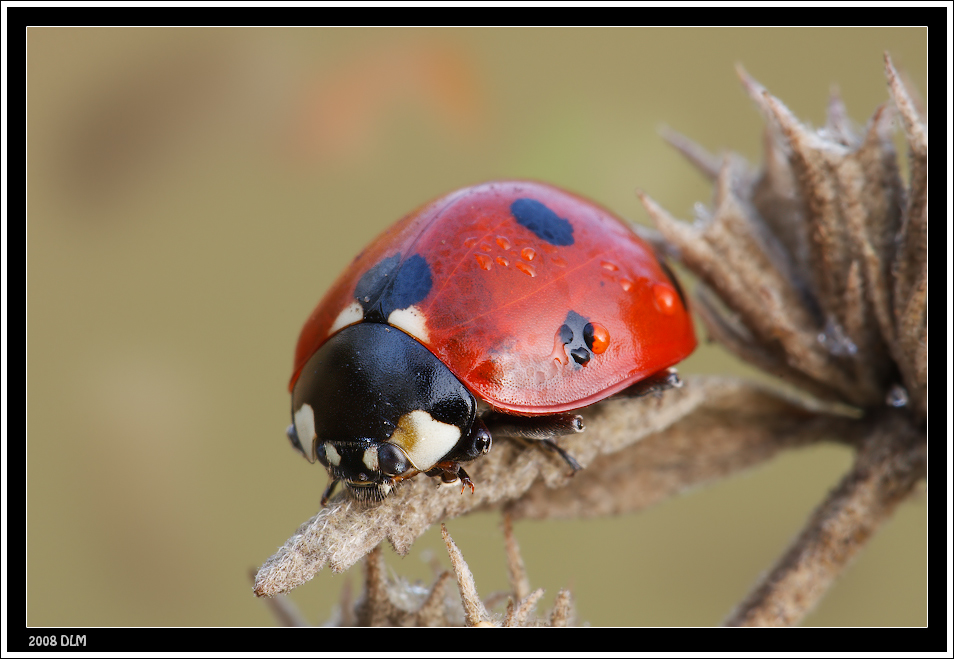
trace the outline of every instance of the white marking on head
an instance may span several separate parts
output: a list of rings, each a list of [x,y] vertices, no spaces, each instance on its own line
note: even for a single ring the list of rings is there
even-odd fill
[[[314,463],[316,458],[314,451],[314,442],[317,437],[315,429],[314,413],[312,407],[308,404],[304,402],[294,415],[294,423],[296,433],[306,458],[309,462]]]
[[[335,320],[328,332],[329,336],[335,333],[339,330],[347,326],[361,321],[364,317],[363,307],[356,301],[350,304],[341,311]]]
[[[379,469],[378,452],[376,447],[371,447],[366,449],[363,455],[362,461],[367,468],[373,472],[377,472]]]
[[[432,418],[425,410],[415,410],[401,417],[396,428],[389,441],[403,449],[413,466],[421,471],[426,471],[443,458],[459,441],[462,432],[457,426],[441,422]]]
[[[399,328],[421,341],[428,341],[429,338],[426,326],[426,319],[422,311],[417,306],[410,306],[403,309],[398,309],[392,312],[387,319],[389,324]]]
[[[341,457],[336,450],[333,445],[329,442],[325,442],[324,446],[326,457],[328,463],[334,466],[339,466],[341,461]]]

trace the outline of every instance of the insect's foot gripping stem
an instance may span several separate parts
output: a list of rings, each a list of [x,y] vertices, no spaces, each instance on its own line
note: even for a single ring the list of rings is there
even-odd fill
[[[473,495],[475,491],[475,487],[472,481],[469,476],[463,468],[460,468],[458,472],[458,477],[461,483],[461,494],[464,494],[465,487],[469,486]]]
[[[465,470],[460,465],[460,463],[450,461],[436,464],[433,468],[424,473],[430,477],[440,476],[443,483],[450,484],[461,481],[461,494],[469,486],[473,494],[476,490],[473,482]]]

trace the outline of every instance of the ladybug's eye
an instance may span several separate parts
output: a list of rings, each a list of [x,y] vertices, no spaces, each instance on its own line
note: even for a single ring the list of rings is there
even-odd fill
[[[470,443],[459,459],[464,460],[472,460],[486,453],[491,449],[492,443],[492,436],[482,422],[479,422],[479,426],[473,430],[470,440]]]
[[[378,466],[381,472],[387,475],[393,476],[402,474],[410,469],[410,464],[408,458],[400,448],[390,443],[382,443],[378,449]]]
[[[327,467],[328,463],[325,445],[324,443],[320,443],[316,448],[316,457],[319,463]]]

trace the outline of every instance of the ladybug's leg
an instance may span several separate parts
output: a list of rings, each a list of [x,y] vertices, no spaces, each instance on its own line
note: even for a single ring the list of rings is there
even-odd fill
[[[462,485],[461,494],[466,486],[469,486],[473,494],[475,487],[470,477],[462,467],[459,462],[453,461],[445,461],[436,464],[433,468],[425,472],[426,475],[434,477],[439,475],[443,483],[454,483],[459,479]]]
[[[457,475],[461,482],[462,487],[461,494],[463,494],[465,487],[469,486],[473,495],[475,487],[471,479],[464,469],[458,465],[458,470]]]
[[[657,395],[668,389],[682,387],[682,381],[674,368],[666,368],[644,379],[613,395],[612,398],[627,398],[640,397],[652,394]]]
[[[582,417],[578,414],[568,413],[560,413],[542,416],[520,416],[504,414],[499,412],[492,411],[484,414],[482,419],[492,434],[534,440],[550,439],[555,436],[571,434],[582,432],[584,428]]]
[[[329,485],[325,489],[321,499],[321,503],[322,507],[326,506],[326,505],[338,483],[339,483],[339,479],[335,478],[330,481]]]
[[[583,467],[568,453],[557,445],[552,439],[557,436],[582,432],[584,428],[582,416],[571,413],[559,413],[550,415],[529,417],[510,415],[492,411],[484,414],[483,419],[492,434],[513,437],[535,441],[545,448],[557,453],[570,466],[574,473]]]
[[[479,417],[473,425],[468,435],[461,440],[450,455],[454,459],[447,459],[436,464],[424,473],[430,477],[440,476],[444,483],[453,483],[459,479],[462,484],[462,494],[465,486],[469,486],[473,494],[475,487],[473,482],[460,463],[470,461],[489,452],[492,446],[492,437],[486,426]]]
[[[577,471],[581,470],[582,466],[568,453],[560,447],[551,439],[545,439],[541,440],[537,440],[541,446],[560,455],[566,463],[570,466],[573,471],[571,475]]]

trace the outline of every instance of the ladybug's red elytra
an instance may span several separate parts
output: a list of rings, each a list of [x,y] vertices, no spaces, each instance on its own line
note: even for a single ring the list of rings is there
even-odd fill
[[[554,436],[582,430],[582,419],[574,412],[624,390],[635,394],[668,386],[677,381],[671,367],[694,351],[696,340],[684,297],[674,277],[649,247],[612,213],[594,203],[550,185],[527,181],[498,181],[462,189],[439,198],[404,217],[375,240],[343,272],[306,321],[297,344],[291,381],[293,423],[287,431],[292,444],[311,462],[320,461],[332,478],[321,502],[325,503],[340,480],[358,500],[380,500],[392,492],[397,482],[420,473],[475,487],[461,465],[489,451],[495,435],[533,438],[561,455],[576,470],[580,466],[553,441]]]

